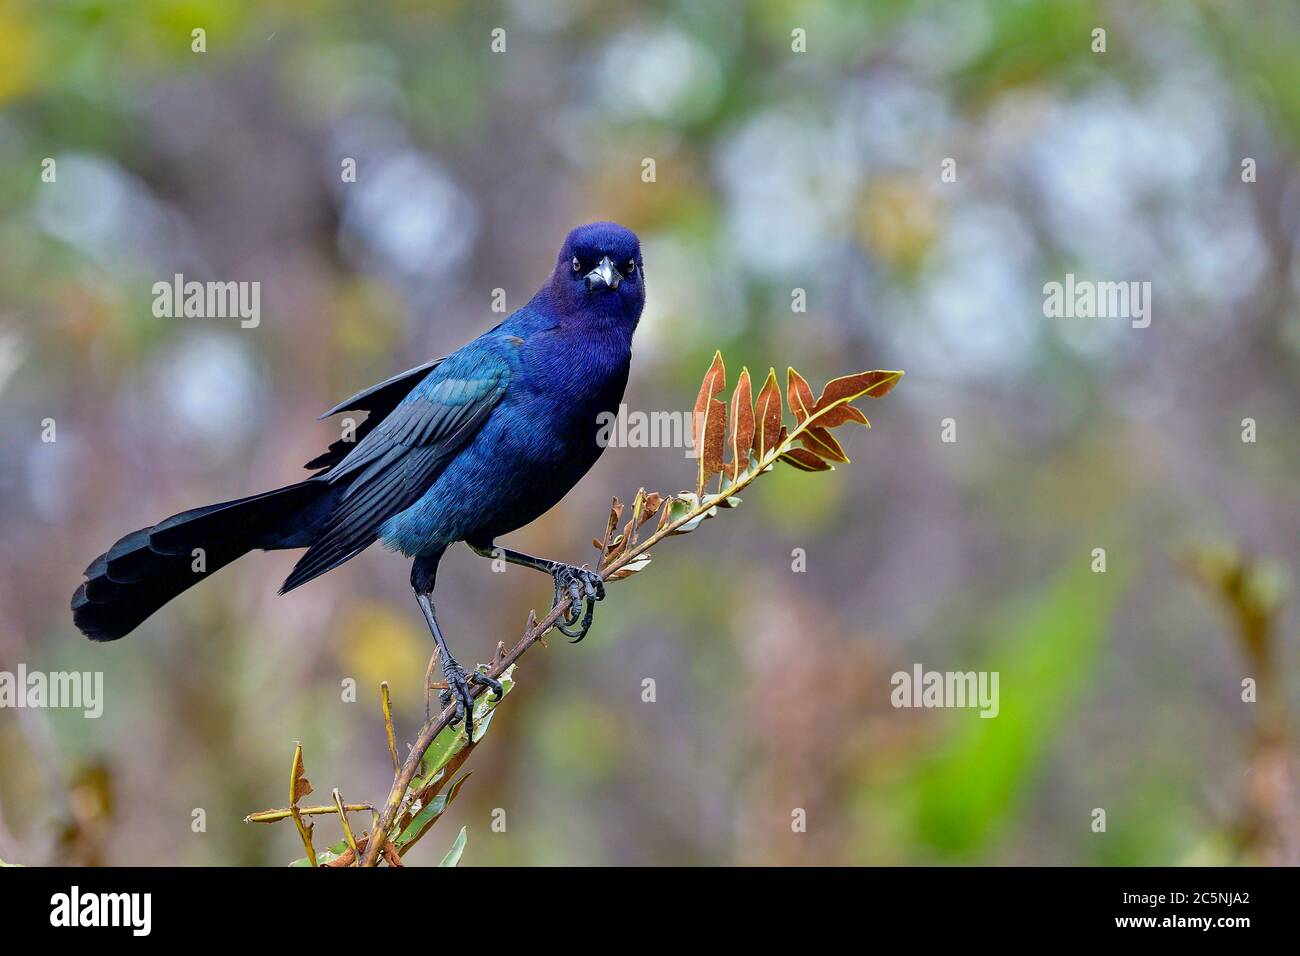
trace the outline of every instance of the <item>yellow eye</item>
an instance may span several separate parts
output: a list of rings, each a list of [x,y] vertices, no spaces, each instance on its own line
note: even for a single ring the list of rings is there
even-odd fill
[[[574,256],[571,261],[572,270],[575,274],[581,271],[581,265],[579,260],[577,256]]]

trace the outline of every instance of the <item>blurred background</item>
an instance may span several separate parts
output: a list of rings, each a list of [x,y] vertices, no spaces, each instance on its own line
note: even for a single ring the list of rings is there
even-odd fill
[[[716,347],[732,372],[794,365],[814,383],[869,368],[905,368],[899,389],[866,409],[876,427],[844,436],[854,464],[817,476],[781,469],[749,490],[744,507],[658,549],[654,567],[612,590],[587,641],[528,653],[458,801],[407,861],[434,863],[466,824],[465,864],[1218,864],[1295,862],[1296,607],[1290,588],[1299,547],[1300,7],[1284,2],[677,2],[398,0],[387,2],[4,2],[0,9],[0,669],[104,671],[106,702],[98,721],[69,710],[0,710],[0,858],[18,863],[282,865],[302,853],[292,825],[247,826],[245,813],[283,804],[293,741],[301,738],[317,796],[380,803],[391,775],[376,687],[391,682],[400,739],[415,736],[430,642],[408,588],[406,560],[377,548],[288,598],[274,595],[296,554],[254,554],[178,600],[120,643],[93,646],[74,630],[67,604],[86,563],[123,533],[187,508],[287,484],[339,431],[314,416],[360,388],[446,352],[494,324],[493,289],[515,309],[543,282],[565,231],[588,219],[618,219],[642,235],[649,292],[626,399],[632,410],[687,410]],[[554,512],[502,543],[570,561],[593,561],[611,495],[689,486],[693,467],[676,448],[613,449]],[[441,621],[462,661],[483,661],[551,599],[547,580],[453,549],[441,565]],[[1065,276],[1152,283],[1152,323],[1043,317],[1043,284]],[[925,669],[999,671],[1002,712],[892,709],[890,674]],[[154,317],[152,284],[186,279],[260,281],[262,322]],[[318,847],[337,838],[336,825],[320,820]],[[1242,702],[1244,678],[1258,681],[1258,702]]]

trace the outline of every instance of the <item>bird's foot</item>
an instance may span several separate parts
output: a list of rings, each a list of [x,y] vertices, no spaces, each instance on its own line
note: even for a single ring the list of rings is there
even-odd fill
[[[605,596],[605,584],[599,574],[585,567],[557,563],[552,572],[555,584],[553,607],[559,604],[566,594],[571,600],[570,606],[564,618],[556,623],[557,629],[577,643],[585,637],[593,623],[595,602],[603,600]],[[585,600],[585,612],[582,606]]]
[[[464,718],[468,739],[472,742],[474,733],[473,710],[474,703],[470,688],[470,683],[477,683],[488,687],[492,692],[494,701],[499,701],[503,695],[503,687],[499,681],[477,670],[468,671],[453,659],[447,658],[443,664],[443,673],[448,687],[440,693],[440,701],[444,706],[456,700],[456,713],[450,723],[453,727]]]

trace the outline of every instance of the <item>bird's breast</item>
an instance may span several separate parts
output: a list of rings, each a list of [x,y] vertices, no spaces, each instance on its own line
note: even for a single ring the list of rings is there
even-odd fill
[[[528,387],[522,391],[538,412],[575,437],[590,432],[593,437],[598,426],[597,419],[601,412],[616,411],[624,393],[630,368],[630,338],[617,329],[595,331],[559,329],[529,342],[522,354],[522,378]]]

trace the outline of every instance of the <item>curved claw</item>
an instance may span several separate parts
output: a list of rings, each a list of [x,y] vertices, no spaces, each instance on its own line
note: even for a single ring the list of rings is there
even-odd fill
[[[556,623],[556,628],[573,640],[569,642],[575,644],[583,640],[590,629],[594,619],[594,600],[588,596],[585,601],[585,611],[580,624],[576,630],[571,630],[562,623]]]
[[[469,673],[469,679],[473,681],[484,685],[491,689],[492,694],[490,699],[494,702],[500,701],[504,695],[504,691],[501,683],[496,679],[478,670]]]
[[[605,598],[605,588],[603,580],[597,573],[585,568],[580,568],[568,565],[558,565],[554,571],[555,587],[555,604],[560,601],[566,589],[570,599],[570,605],[563,619],[555,624],[558,631],[573,639],[570,643],[578,643],[586,636],[594,620],[594,603]]]
[[[453,726],[464,719],[468,739],[473,740],[474,725],[473,718],[473,700],[469,686],[470,674],[456,662],[452,661],[444,665],[443,671],[448,687],[440,693],[440,701],[445,705],[451,702],[454,696],[456,703],[456,713],[450,723]]]

